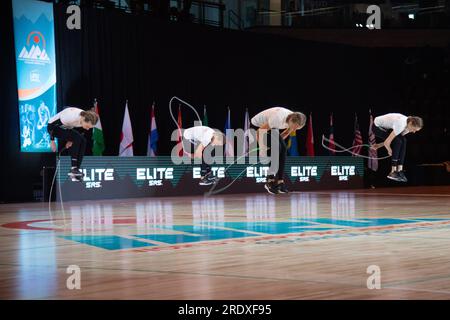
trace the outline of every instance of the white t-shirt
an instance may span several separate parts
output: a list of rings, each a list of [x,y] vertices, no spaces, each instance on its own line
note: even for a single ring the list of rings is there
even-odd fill
[[[256,115],[251,119],[251,123],[255,126],[260,127],[267,123],[271,129],[284,129],[288,128],[288,123],[287,125],[286,118],[294,112],[282,107],[274,107],[265,110],[261,112]]]
[[[71,129],[75,127],[81,127],[81,118],[80,114],[83,110],[78,108],[70,107],[68,107],[57,114],[51,118],[48,122],[48,123],[52,123],[57,120],[59,119],[65,128]]]
[[[209,144],[211,143],[214,134],[214,130],[206,126],[196,126],[185,130],[184,131],[183,135],[185,139],[191,140],[193,142],[199,142],[205,147]]]
[[[376,117],[374,120],[374,124],[378,127],[389,130],[390,129],[392,129],[396,135],[402,134],[403,135],[407,134],[409,131],[406,129],[407,125],[407,119],[408,117],[403,115],[399,113],[390,113],[385,115]]]

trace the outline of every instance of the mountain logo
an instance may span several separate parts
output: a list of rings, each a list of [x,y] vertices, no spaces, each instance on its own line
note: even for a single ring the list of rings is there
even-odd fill
[[[41,65],[50,63],[50,59],[46,51],[46,42],[44,37],[41,32],[37,31],[33,31],[28,34],[26,45],[23,48],[19,55],[18,60],[23,61],[30,64],[36,64]]]

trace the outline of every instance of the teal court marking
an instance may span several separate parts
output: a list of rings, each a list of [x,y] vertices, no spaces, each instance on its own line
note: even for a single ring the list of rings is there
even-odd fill
[[[105,236],[95,235],[85,235],[81,236],[61,236],[61,238],[100,248],[110,250],[127,249],[145,247],[151,246],[155,246],[155,244],[140,241],[112,235]]]
[[[224,227],[233,229],[249,231],[257,233],[268,234],[280,234],[295,233],[311,231],[329,230],[334,228],[328,227],[320,227],[320,223],[309,222],[303,221],[299,222],[291,221],[289,222],[226,222],[222,224]],[[215,223],[210,223],[209,226],[215,226]]]
[[[134,235],[135,237],[150,240],[171,244],[183,243],[188,242],[210,241],[215,240],[232,239],[245,237],[258,236],[258,235],[231,230],[227,230],[210,228],[197,228],[193,226],[174,226],[173,230],[180,231],[197,234],[198,235],[168,234],[148,234]]]
[[[340,226],[360,228],[362,227],[381,226],[402,224],[409,223],[415,223],[415,220],[410,220],[391,218],[377,218],[373,219],[367,218],[356,218],[353,220],[347,220],[324,218],[317,218],[310,221],[312,221],[323,224],[337,225]],[[301,221],[307,220],[307,218]]]
[[[175,225],[171,227],[159,226],[151,226],[155,231],[144,234],[136,234],[130,235],[136,239],[131,239],[115,235],[81,235],[61,236],[60,238],[103,249],[110,250],[138,249],[144,247],[156,247],[194,243],[237,239],[273,237],[294,234],[311,234],[313,238],[322,239],[326,237],[360,236],[362,232],[372,233],[376,230],[365,230],[365,228],[380,227],[389,230],[401,229],[405,225],[419,225],[423,227],[430,227],[429,223],[450,221],[450,219],[412,218],[405,219],[385,218],[374,219],[370,218],[363,218],[342,220],[326,218],[318,218],[314,219],[298,219],[298,221],[262,222],[211,222],[204,225]],[[344,235],[339,232],[350,231],[350,234]],[[138,241],[145,238],[145,241]]]
[[[169,244],[186,243],[204,241],[206,240],[203,237],[195,235],[195,236],[191,235],[177,234],[146,234],[144,235],[135,235],[135,237],[146,239]]]

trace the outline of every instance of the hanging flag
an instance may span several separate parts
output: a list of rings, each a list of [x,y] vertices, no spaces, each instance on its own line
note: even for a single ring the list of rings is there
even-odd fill
[[[249,143],[251,143],[249,139],[250,139],[250,122],[249,117],[248,108],[246,108],[244,123],[244,138],[243,151],[243,155],[247,156],[249,152]]]
[[[312,119],[312,113],[310,113],[309,123],[308,126],[307,139],[306,144],[307,156],[315,157],[314,144],[313,128]]]
[[[377,150],[375,150],[371,148],[369,148],[369,152],[368,167],[373,171],[377,171],[378,167],[378,161],[377,156],[378,158]],[[370,120],[368,136],[369,140],[369,145],[371,146],[375,144],[376,144],[376,139],[372,129],[373,127],[373,117],[371,113],[371,110],[369,109]]]
[[[206,105],[204,105],[204,112],[202,124],[204,126],[208,126],[208,120],[206,108]]]
[[[335,149],[334,136],[333,119],[333,115],[331,112],[330,117],[330,129],[329,142],[329,146],[328,146],[330,150],[329,151],[330,155],[335,155]]]
[[[155,118],[154,109],[155,103],[153,103],[151,113],[151,124],[150,131],[148,137],[148,139],[147,156],[154,157],[156,156],[157,152],[157,142],[159,137],[158,134]]]
[[[99,118],[97,123],[94,127],[92,136],[93,142],[92,154],[95,156],[102,156],[105,148],[104,142],[104,138],[100,118],[99,109],[97,99],[95,99],[94,102],[94,109]]]
[[[294,131],[290,133],[289,139],[287,147],[287,151],[289,156],[299,156],[298,148],[296,131]]]
[[[127,99],[126,103],[123,123],[121,135],[119,152],[119,156],[130,157],[128,156],[133,156],[133,135],[131,123],[128,108],[128,101]]]
[[[179,157],[182,157],[183,155],[182,136],[182,129],[181,131],[182,125],[181,106],[182,105],[179,105],[178,112],[178,117],[177,121],[178,127],[178,135],[177,144],[176,149],[177,147]]]
[[[225,126],[226,139],[225,152],[225,156],[228,157],[233,157],[234,155],[234,138],[233,134],[231,130],[230,109],[228,106],[228,108],[228,114]]]
[[[353,154],[354,152],[353,156],[356,156],[356,154],[360,154],[362,147],[363,146],[361,146],[363,142],[361,133],[359,129],[359,126],[357,118],[357,114],[355,113],[354,133],[354,138],[352,147],[354,147],[352,150]]]

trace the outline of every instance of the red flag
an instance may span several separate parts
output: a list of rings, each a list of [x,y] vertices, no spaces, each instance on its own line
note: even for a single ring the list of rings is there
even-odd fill
[[[312,122],[312,112],[310,115],[308,127],[307,137],[306,146],[307,152],[307,156],[315,157],[314,146],[314,140]]]
[[[359,155],[361,151],[363,142],[361,133],[359,129],[359,125],[358,123],[357,116],[355,113],[354,135],[353,146],[352,152],[354,153],[353,156]]]
[[[330,127],[329,144],[329,149],[330,155],[334,155],[335,153],[334,135],[333,120],[333,115],[331,112],[330,117]]]
[[[181,158],[183,155],[182,138],[182,134],[181,130],[182,126],[181,107],[182,106],[179,106],[178,111],[178,117],[177,121],[178,125],[178,137],[177,146],[178,154]]]

